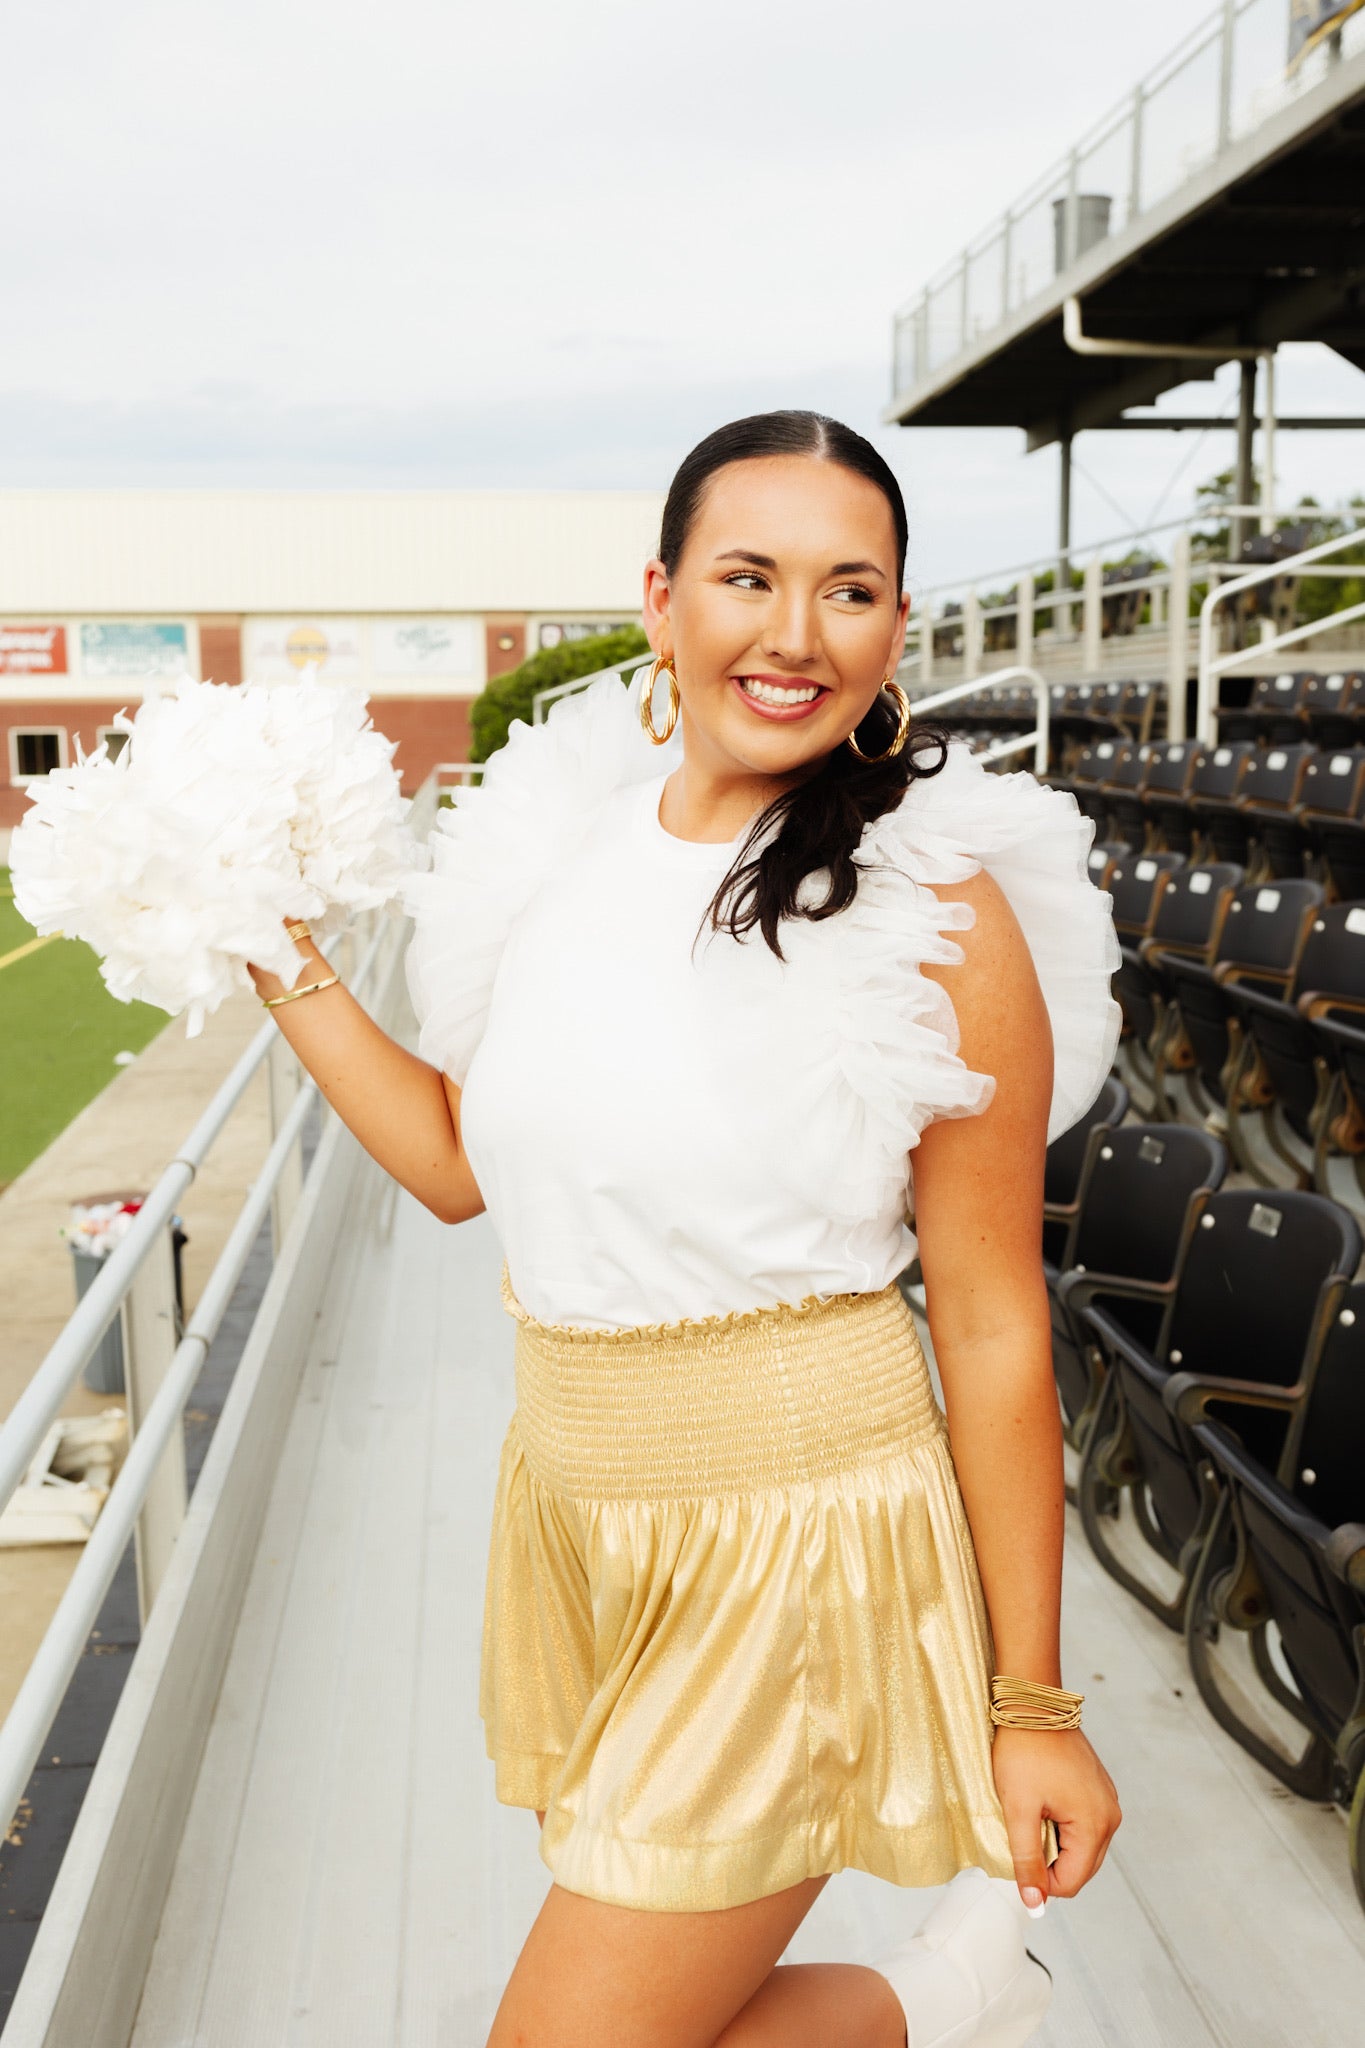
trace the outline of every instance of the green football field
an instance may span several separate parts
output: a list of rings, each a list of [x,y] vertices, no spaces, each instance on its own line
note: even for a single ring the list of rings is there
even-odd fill
[[[170,1021],[166,1013],[149,1005],[121,1003],[109,994],[100,977],[95,954],[84,942],[53,937],[15,959],[14,955],[36,938],[14,906],[9,870],[0,867],[0,1039],[5,1053],[0,1069],[0,1187],[17,1176],[119,1071],[114,1058],[120,1051],[138,1052]]]

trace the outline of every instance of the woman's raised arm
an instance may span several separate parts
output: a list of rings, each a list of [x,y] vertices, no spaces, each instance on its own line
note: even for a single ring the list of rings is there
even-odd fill
[[[398,1044],[374,1021],[340,981],[332,986],[273,1007],[269,1012],[301,1062],[347,1127],[386,1171],[445,1223],[460,1222],[480,1213],[485,1206],[460,1138],[460,1090],[446,1075]],[[310,937],[296,941],[307,962],[296,986],[327,978],[333,970]],[[287,992],[279,977],[248,963],[258,994],[265,999]]]

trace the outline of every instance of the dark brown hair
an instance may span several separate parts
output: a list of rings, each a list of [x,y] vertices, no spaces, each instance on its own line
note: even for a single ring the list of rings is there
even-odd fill
[[[946,760],[948,733],[941,727],[916,720],[899,755],[863,762],[845,745],[836,746],[811,776],[769,803],[753,822],[732,865],[720,883],[703,921],[738,938],[757,927],[775,955],[783,958],[777,930],[783,917],[822,919],[839,913],[854,900],[861,864],[854,857],[867,824],[899,803],[913,780],[940,772]],[[897,540],[897,591],[903,584],[909,526],[902,493],[892,470],[871,443],[842,423],[812,410],[780,410],[739,419],[716,430],[690,451],[674,476],[664,506],[658,555],[671,579],[676,570],[709,478],[729,463],[779,455],[812,455],[838,464],[867,479],[883,492],[892,515]],[[856,731],[857,743],[869,754],[881,753],[894,737],[898,716],[888,697],[880,693]],[[801,893],[806,878],[828,871],[823,897]],[[937,758],[927,762],[923,756],[936,748]]]

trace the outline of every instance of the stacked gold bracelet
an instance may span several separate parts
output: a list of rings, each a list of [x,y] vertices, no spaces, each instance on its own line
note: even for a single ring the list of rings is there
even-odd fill
[[[1079,1728],[1084,1695],[1032,1681],[994,1675],[991,1680],[990,1720],[994,1725],[1029,1730],[1059,1730]]]

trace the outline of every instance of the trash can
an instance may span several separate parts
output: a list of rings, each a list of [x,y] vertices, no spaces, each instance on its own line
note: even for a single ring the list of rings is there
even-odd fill
[[[146,1196],[142,1193],[93,1195],[74,1202],[66,1233],[71,1250],[77,1303],[85,1296],[115,1245],[121,1241]],[[84,1385],[95,1393],[121,1393],[126,1388],[121,1316],[116,1315],[90,1357],[83,1374]],[[182,1249],[188,1239],[178,1214],[171,1217],[177,1342],[184,1323]]]
[[[1099,193],[1079,193],[1077,197],[1077,242],[1075,254],[1077,260],[1107,237],[1110,231],[1112,195]],[[1068,266],[1067,225],[1068,200],[1063,197],[1053,200],[1054,244],[1054,270],[1059,277]]]

